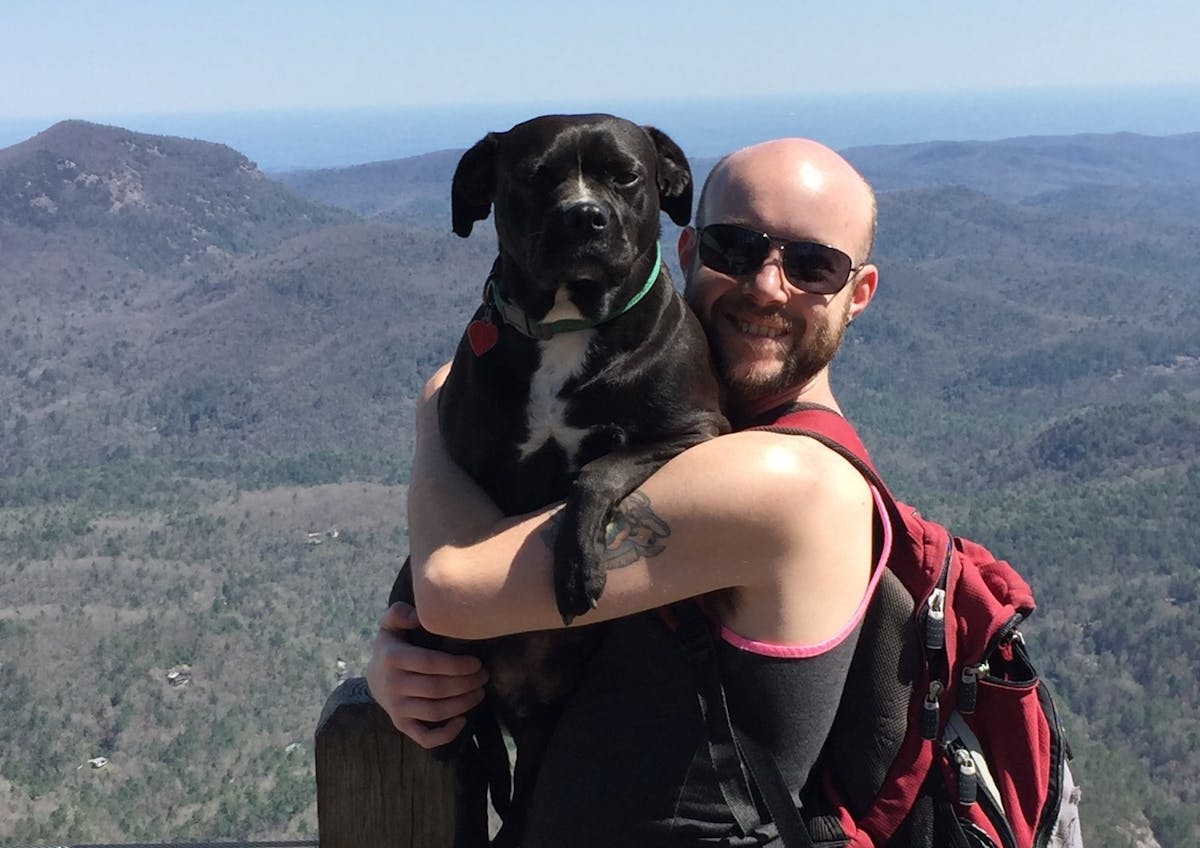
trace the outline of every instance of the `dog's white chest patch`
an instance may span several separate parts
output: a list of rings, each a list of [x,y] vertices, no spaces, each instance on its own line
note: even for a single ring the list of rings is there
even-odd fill
[[[580,445],[589,432],[587,428],[572,427],[566,423],[567,402],[560,395],[567,381],[579,374],[584,367],[595,331],[590,329],[563,333],[540,343],[541,361],[531,380],[527,416],[529,436],[525,442],[518,446],[522,460],[527,459],[548,442],[556,441],[566,453],[569,467],[574,470]]]

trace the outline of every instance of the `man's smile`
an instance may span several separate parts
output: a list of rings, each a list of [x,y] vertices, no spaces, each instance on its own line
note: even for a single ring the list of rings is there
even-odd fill
[[[777,339],[790,334],[792,324],[781,316],[761,316],[727,313],[725,317],[730,324],[742,334],[771,339]]]

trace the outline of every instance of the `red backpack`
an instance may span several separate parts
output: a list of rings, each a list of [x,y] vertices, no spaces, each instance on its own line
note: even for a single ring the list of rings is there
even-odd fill
[[[1034,598],[1026,581],[1006,562],[998,560],[979,544],[958,537],[891,497],[850,423],[824,407],[797,404],[758,429],[813,437],[845,457],[881,492],[895,538],[878,588],[870,603],[834,726],[797,811],[772,755],[742,733],[728,713],[712,651],[687,646],[689,655],[701,661],[701,700],[712,738],[729,740],[725,751],[709,739],[715,758],[747,769],[787,848],[817,845],[845,845],[862,848],[903,845],[1021,848],[1078,844],[1077,797],[1066,763],[1071,757],[1053,702],[1030,662],[1018,626],[1035,608]]]

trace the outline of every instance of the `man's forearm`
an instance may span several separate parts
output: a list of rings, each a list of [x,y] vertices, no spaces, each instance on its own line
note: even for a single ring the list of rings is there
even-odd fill
[[[442,546],[463,546],[479,540],[488,534],[503,516],[500,510],[483,491],[450,457],[438,430],[435,426],[421,428],[411,474],[408,502],[410,550],[415,562],[424,560],[433,551]]]

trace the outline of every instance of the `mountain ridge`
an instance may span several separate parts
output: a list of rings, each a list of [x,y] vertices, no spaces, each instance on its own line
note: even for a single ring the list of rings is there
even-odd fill
[[[208,260],[224,261],[237,254],[269,246],[281,238],[347,219],[346,213],[303,200],[264,176],[248,158],[224,145],[141,133],[79,121],[64,121],[26,141],[0,151],[0,223],[48,231],[79,227],[101,235],[112,252],[139,267],[156,271]]]

